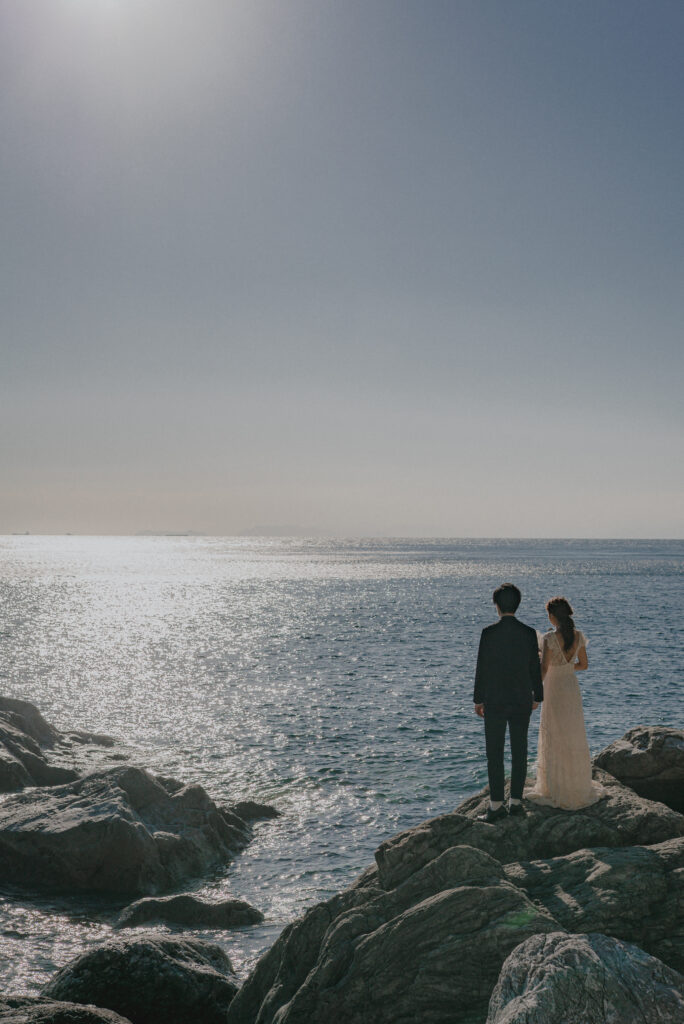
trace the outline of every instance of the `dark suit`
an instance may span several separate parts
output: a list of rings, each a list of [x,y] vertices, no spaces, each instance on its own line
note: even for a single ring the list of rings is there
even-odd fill
[[[527,735],[533,700],[539,702],[544,700],[536,631],[509,614],[483,630],[479,646],[473,699],[476,704],[484,704],[486,747],[491,801],[504,801],[504,746],[507,726],[510,734],[511,752],[511,797],[521,800],[527,771]]]

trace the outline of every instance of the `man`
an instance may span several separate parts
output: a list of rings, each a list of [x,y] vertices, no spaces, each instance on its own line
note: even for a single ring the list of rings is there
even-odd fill
[[[508,815],[524,814],[522,798],[527,769],[527,737],[530,715],[543,699],[543,691],[536,631],[514,617],[521,600],[520,590],[510,583],[504,583],[494,591],[493,598],[500,621],[483,629],[480,639],[474,689],[475,713],[484,718],[490,797],[489,809],[480,818],[490,824]],[[511,757],[511,783],[509,812],[504,805],[504,747],[507,727],[510,735]]]

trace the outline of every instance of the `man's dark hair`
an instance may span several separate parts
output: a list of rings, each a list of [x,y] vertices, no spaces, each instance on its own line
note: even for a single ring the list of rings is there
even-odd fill
[[[493,594],[493,600],[501,612],[505,614],[510,613],[515,613],[521,601],[521,592],[513,583],[504,583],[497,588]]]

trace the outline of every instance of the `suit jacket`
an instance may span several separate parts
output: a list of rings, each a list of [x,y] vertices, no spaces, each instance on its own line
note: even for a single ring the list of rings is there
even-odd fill
[[[514,713],[530,712],[533,701],[543,701],[543,689],[536,631],[512,616],[504,616],[497,622],[487,627],[482,631],[478,653],[473,702],[485,705],[485,712]]]

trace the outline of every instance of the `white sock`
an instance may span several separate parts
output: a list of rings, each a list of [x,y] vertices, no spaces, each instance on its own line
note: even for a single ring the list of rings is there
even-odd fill
[[[490,799],[490,810],[495,811],[497,810],[503,806],[503,801],[491,801]]]
[[[515,798],[510,798],[510,804],[513,805],[519,805],[523,802],[519,799]]]

